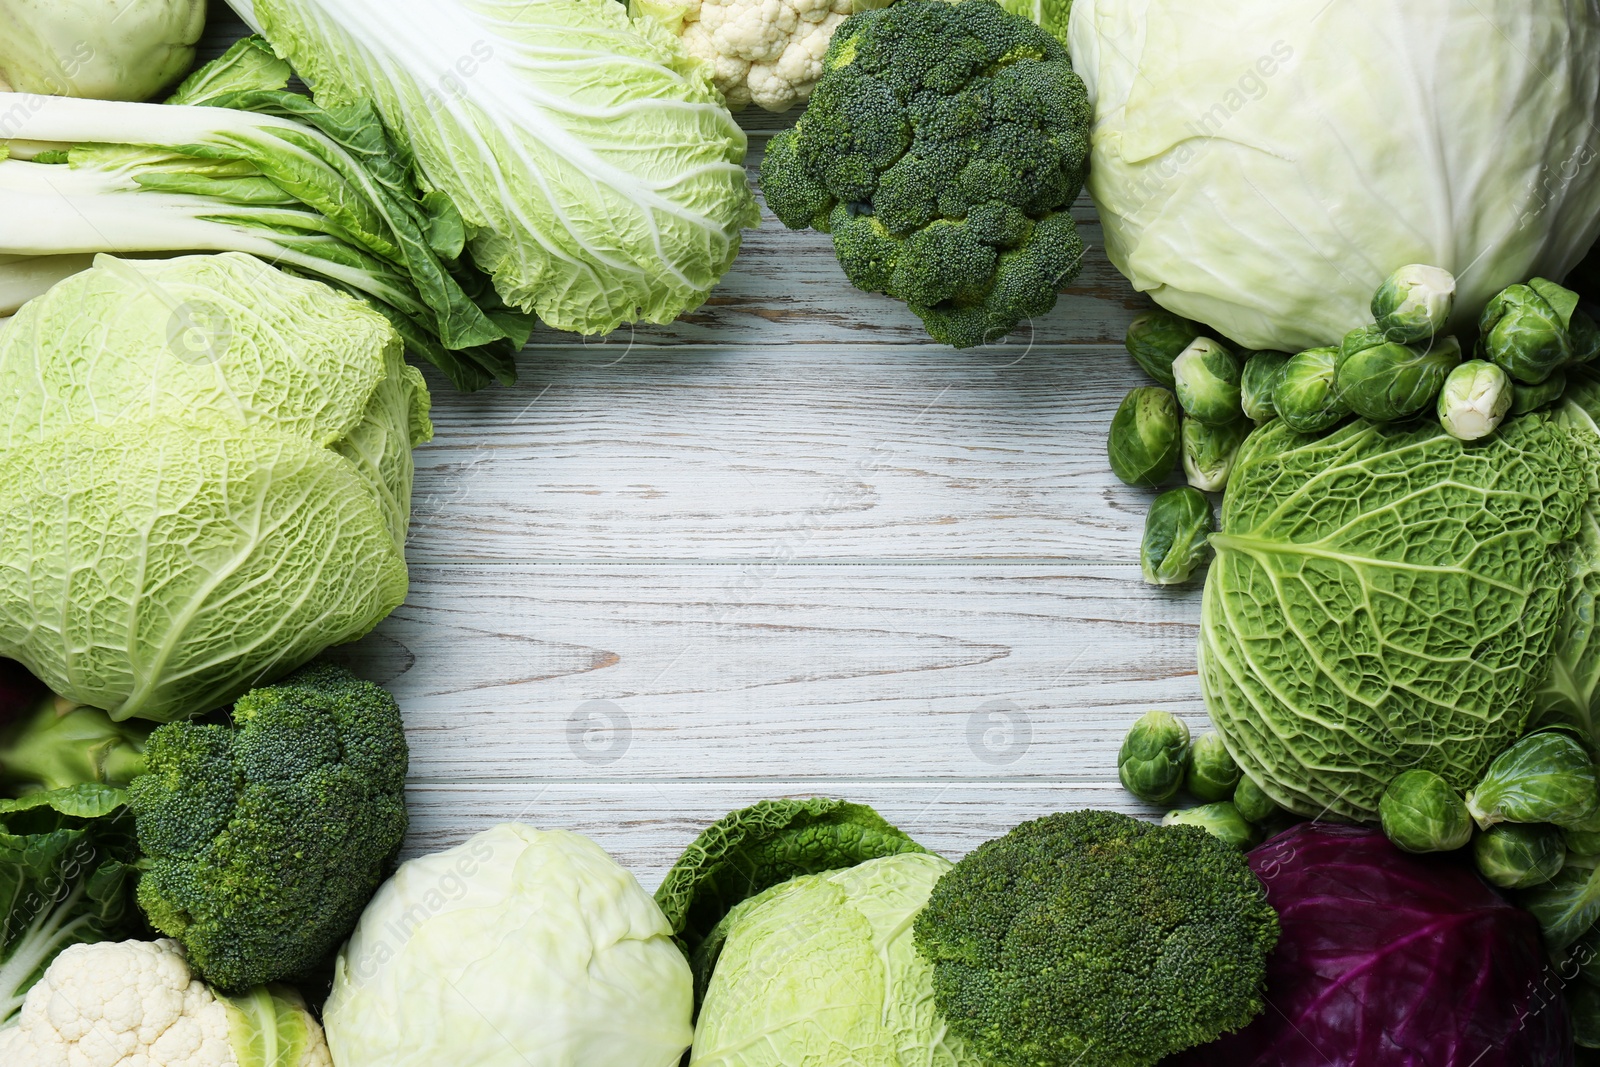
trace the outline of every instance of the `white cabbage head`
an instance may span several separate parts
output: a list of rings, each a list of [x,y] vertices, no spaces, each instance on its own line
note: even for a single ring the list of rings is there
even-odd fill
[[[1077,0],[1069,20],[1072,57],[1095,106],[1088,188],[1100,210],[1109,258],[1135,286],[1175,313],[1206,323],[1245,348],[1295,351],[1329,343],[1370,320],[1371,294],[1392,270],[1409,263],[1438,264],[1459,278],[1455,328],[1468,327],[1496,291],[1534,275],[1563,278],[1600,233],[1600,2],[1586,0]]]
[[[193,63],[206,18],[206,0],[7,0],[0,4],[0,82],[19,92],[125,101],[144,101],[188,72]]]
[[[431,437],[427,390],[387,320],[360,301],[317,282],[294,278],[249,255],[233,253],[164,260],[120,260],[109,256],[25,305],[0,336],[0,656],[17,658],[64,698],[107,710],[115,718],[178,719],[209,711],[299,666],[327,647],[364,634],[404,600],[407,584],[403,550],[410,507],[413,446]]]
[[[486,831],[455,848],[409,861],[377,892],[337,960],[334,987],[323,1013],[330,1046],[339,1067],[437,1067],[442,1064],[470,1064],[474,1067],[676,1067],[692,1036],[693,984],[688,962],[673,940],[666,916],[636,880],[593,842],[577,834],[510,823]]]
[[[735,906],[709,936],[723,941],[697,1025],[691,1067],[784,1067],[801,1064],[889,1067],[979,1067],[979,1061],[949,1029],[934,1004],[932,967],[915,950],[911,923],[951,863],[935,855],[915,853],[873,859],[847,869],[793,878]]]

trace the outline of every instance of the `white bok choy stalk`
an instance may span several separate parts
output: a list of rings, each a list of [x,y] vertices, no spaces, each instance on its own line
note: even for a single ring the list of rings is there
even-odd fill
[[[368,106],[323,109],[304,96],[281,90],[289,70],[257,39],[248,39],[184,84],[168,105],[77,100],[24,94],[0,94],[0,137],[71,146],[0,162],[0,258],[0,297],[24,295],[68,266],[54,257],[106,252],[240,251],[366,296],[395,325],[409,347],[441,368],[461,389],[514,380],[513,356],[526,339],[532,319],[506,308],[464,253],[465,228],[459,215],[444,197],[420,192],[401,152]]]

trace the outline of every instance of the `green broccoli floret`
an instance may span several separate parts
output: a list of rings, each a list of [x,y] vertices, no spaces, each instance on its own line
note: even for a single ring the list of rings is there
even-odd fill
[[[1000,1067],[1056,1067],[1090,1062],[1107,1067],[1147,1067],[1168,1055],[1241,1027],[1262,1010],[1267,957],[1278,939],[1278,922],[1261,885],[1239,852],[1196,827],[1159,827],[1111,812],[1083,811],[1047,816],[979,847],[940,880],[914,926],[915,946],[933,964],[936,1006],[983,1061]]]
[[[786,226],[831,232],[839,259],[853,285],[905,301],[937,340],[961,348],[998,340],[1027,318],[1050,311],[1060,288],[1076,277],[1084,249],[1068,210],[1082,188],[1087,165],[1090,112],[1085,89],[1060,42],[1039,27],[987,0],[904,0],[889,7],[855,14],[836,30],[807,112],[795,127],[773,138],[763,162],[760,181],[768,204]]]
[[[408,824],[403,789],[409,755],[399,710],[391,694],[331,664],[312,664],[276,685],[247,692],[234,706],[231,725],[167,724],[152,733],[147,750],[149,772],[133,781],[128,796],[144,858],[137,899],[153,927],[182,943],[196,972],[228,992],[304,974],[326,958],[350,932],[364,907],[392,866]]]

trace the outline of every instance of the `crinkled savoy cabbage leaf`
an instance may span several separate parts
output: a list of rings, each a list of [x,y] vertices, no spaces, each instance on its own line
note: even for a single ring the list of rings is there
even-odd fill
[[[412,478],[411,447],[431,436],[426,389],[387,322],[363,303],[318,283],[294,279],[249,256],[230,254],[151,262],[99,257],[96,266],[30,303],[0,336],[0,393],[10,401],[0,420],[0,653],[23,662],[56,692],[124,718],[175,719],[205,712],[301,665],[327,646],[359,638],[403,601],[407,586],[403,553]]]
[[[1486,443],[1463,444],[1433,425],[1383,427],[1358,421],[1320,438],[1302,436],[1275,422],[1256,432],[1245,446],[1230,483],[1205,594],[1199,661],[1208,708],[1237,762],[1280,804],[1302,814],[1373,820],[1382,790],[1396,773],[1414,766],[1434,770],[1461,791],[1471,786],[1490,760],[1523,732],[1566,602],[1569,550],[1588,493],[1580,453],[1568,432],[1542,416],[1511,420]]]
[[[1554,645],[1549,674],[1536,695],[1535,709],[1541,722],[1571,724],[1595,741],[1600,741],[1600,632],[1597,628],[1596,609],[1600,593],[1600,380],[1586,378],[1572,382],[1554,415],[1557,422],[1573,431],[1576,444],[1584,451],[1590,494],[1580,520],[1580,531],[1571,560],[1566,605]]]

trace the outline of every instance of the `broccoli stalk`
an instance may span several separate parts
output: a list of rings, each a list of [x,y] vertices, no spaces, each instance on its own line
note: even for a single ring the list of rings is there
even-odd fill
[[[153,927],[182,944],[195,970],[213,985],[229,992],[304,975],[324,960],[350,932],[370,897],[391,869],[408,824],[403,791],[408,755],[399,709],[390,694],[334,665],[320,663],[304,668],[278,685],[250,691],[233,706],[232,725],[169,723],[152,733],[147,750],[149,773],[134,780],[128,794],[144,859],[137,900]]]
[[[1267,957],[1278,939],[1278,919],[1242,853],[1195,827],[1158,827],[1112,812],[1082,811],[1047,816],[979,847],[940,880],[914,926],[916,949],[933,964],[936,1006],[985,1063],[998,1067],[1058,1067],[1091,1062],[1102,1067],[1146,1067],[1171,1054],[1243,1026],[1262,1009]]]
[[[794,128],[773,138],[763,162],[760,179],[768,204],[786,226],[831,232],[838,258],[853,285],[906,301],[935,339],[961,349],[998,340],[1025,319],[1050,311],[1060,288],[1077,276],[1084,247],[1069,212],[1085,178],[1090,112],[1085,89],[1061,44],[1034,24],[986,0],[903,0],[891,7],[855,14],[836,30],[808,110]]]

